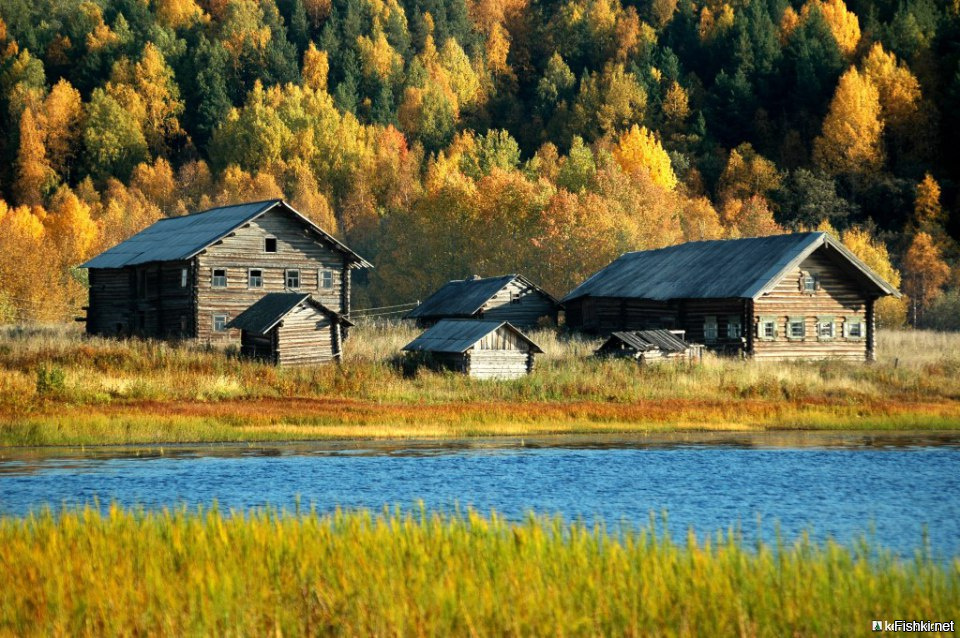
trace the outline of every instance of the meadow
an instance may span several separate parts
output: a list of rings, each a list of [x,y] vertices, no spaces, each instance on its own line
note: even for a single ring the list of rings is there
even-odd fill
[[[342,365],[287,369],[238,359],[235,355],[203,346],[132,339],[121,341],[86,337],[72,325],[0,328],[0,445],[33,445],[316,439],[320,438],[447,437],[676,430],[845,429],[954,429],[960,426],[960,334],[917,331],[880,331],[877,362],[870,365],[834,361],[785,363],[745,361],[707,356],[702,363],[640,367],[625,361],[600,361],[589,357],[599,341],[547,330],[534,331],[531,336],[545,351],[534,374],[516,381],[480,381],[449,373],[404,370],[397,357],[401,347],[418,333],[413,327],[392,323],[368,323],[353,330]]]
[[[861,542],[851,547],[814,543],[804,536],[792,543],[745,545],[734,530],[702,538],[670,539],[654,516],[642,529],[593,527],[530,515],[522,524],[469,511],[444,516],[423,511],[341,512],[325,515],[258,510],[227,514],[217,510],[129,511],[115,506],[104,512],[91,508],[0,519],[0,570],[6,585],[0,589],[0,635],[473,635],[852,636],[870,634],[872,619],[954,619],[960,616],[960,559],[947,562],[920,548],[912,557],[900,557]]]

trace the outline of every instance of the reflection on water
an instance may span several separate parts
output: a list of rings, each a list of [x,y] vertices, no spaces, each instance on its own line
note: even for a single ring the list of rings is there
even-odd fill
[[[580,436],[444,441],[354,441],[322,443],[39,449],[0,449],[0,513],[21,515],[40,507],[111,502],[151,508],[218,502],[221,507],[240,509],[268,504],[292,508],[297,498],[323,512],[341,507],[409,506],[421,500],[432,509],[449,510],[459,505],[498,511],[516,520],[531,510],[582,519],[645,524],[651,512],[669,511],[670,530],[681,536],[690,526],[702,534],[739,525],[746,540],[772,536],[775,523],[789,540],[804,530],[848,542],[867,532],[880,544],[908,553],[919,545],[926,527],[933,550],[942,555],[960,555],[960,435],[953,433],[696,433],[620,436]]]

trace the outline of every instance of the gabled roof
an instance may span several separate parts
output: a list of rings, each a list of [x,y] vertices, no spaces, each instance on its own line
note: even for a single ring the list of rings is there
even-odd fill
[[[306,302],[312,305],[335,321],[348,326],[353,325],[349,320],[312,298],[310,294],[300,293],[281,293],[268,293],[227,324],[226,328],[235,328],[256,334],[265,334],[278,324],[283,318],[302,303]]]
[[[603,345],[605,346],[612,341],[618,340],[640,352],[644,352],[654,349],[658,349],[663,352],[683,352],[690,348],[688,344],[668,330],[664,329],[650,330],[614,332]]]
[[[502,275],[504,276],[449,281],[406,315],[406,318],[439,317],[470,317],[480,310],[489,300],[514,280],[518,280],[523,284],[532,288],[546,297],[554,304],[559,303],[556,299],[521,275],[515,274]]]
[[[781,278],[819,248],[824,247],[856,277],[879,295],[901,295],[898,291],[829,234],[822,232],[808,232],[765,237],[691,242],[655,250],[626,253],[568,293],[561,301],[566,302],[586,296],[657,300],[709,298],[717,299],[756,298],[773,289]]]
[[[162,219],[81,265],[84,268],[117,268],[153,262],[178,261],[189,259],[242,226],[258,218],[274,208],[281,207],[336,250],[347,256],[351,261],[351,267],[373,267],[369,263],[280,199],[268,200],[214,208],[201,212],[178,217]]]
[[[503,327],[513,333],[529,345],[532,351],[542,353],[542,349],[519,330],[508,322],[492,320],[476,320],[446,319],[440,321],[404,347],[405,351],[424,351],[461,354],[465,352],[489,334]]]

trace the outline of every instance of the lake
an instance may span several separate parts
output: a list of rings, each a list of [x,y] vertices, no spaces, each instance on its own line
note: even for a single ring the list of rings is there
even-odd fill
[[[925,529],[932,552],[941,557],[960,556],[960,436],[956,433],[788,433],[731,434],[727,433],[443,441],[303,443],[65,449],[0,449],[0,514],[23,515],[40,508],[113,502],[149,508],[219,504],[223,510],[269,505],[293,510],[297,501],[321,511],[344,508],[414,507],[420,500],[430,509],[447,511],[470,506],[482,512],[497,511],[511,519],[520,519],[530,511],[615,524],[646,525],[652,513],[668,512],[668,529],[679,539],[692,527],[700,535],[739,526],[745,540],[773,539],[777,528],[788,541],[806,530],[820,540],[829,537],[848,544],[865,535],[878,544],[907,555],[922,545]]]

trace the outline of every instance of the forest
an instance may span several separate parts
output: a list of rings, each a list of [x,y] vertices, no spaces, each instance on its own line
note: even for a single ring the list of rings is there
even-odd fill
[[[772,234],[807,229],[828,230],[906,295],[902,300],[884,299],[878,312],[881,325],[960,329],[960,16],[959,0],[279,0],[2,0],[0,18],[0,323],[68,320],[82,314],[86,299],[84,260],[159,219],[227,203],[281,197],[377,265],[357,276],[355,308],[415,302],[450,278],[520,272],[559,296],[624,251],[654,248],[686,241]]]

